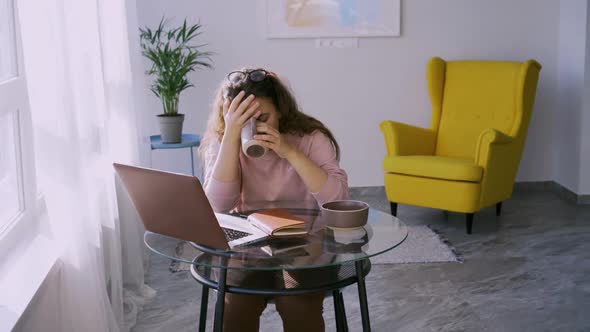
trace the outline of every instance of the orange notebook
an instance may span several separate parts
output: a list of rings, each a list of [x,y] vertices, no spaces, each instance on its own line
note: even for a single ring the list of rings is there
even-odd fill
[[[271,236],[285,236],[302,235],[307,234],[304,220],[290,213],[287,209],[276,208],[274,209],[268,209],[250,214],[247,219],[251,222],[251,224]]]

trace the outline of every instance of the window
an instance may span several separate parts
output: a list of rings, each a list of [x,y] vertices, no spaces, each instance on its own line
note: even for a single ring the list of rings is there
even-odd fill
[[[13,0],[0,0],[0,83],[16,76],[16,54],[14,24],[14,15]]]
[[[9,112],[0,116],[0,141],[3,146],[0,156],[0,202],[2,202],[2,209],[0,209],[0,223],[5,224],[14,217],[21,211],[22,207],[19,197],[19,192],[17,167],[15,146],[16,147],[14,126],[15,122],[13,113]]]
[[[27,89],[22,67],[22,55],[14,0],[0,0],[0,240],[4,237],[12,226],[23,221],[32,219],[35,195],[35,179],[32,140],[32,125],[28,105]]]

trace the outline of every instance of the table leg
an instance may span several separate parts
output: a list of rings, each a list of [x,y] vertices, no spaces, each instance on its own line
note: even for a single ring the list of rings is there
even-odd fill
[[[202,285],[201,306],[200,311],[199,328],[199,332],[205,332],[206,330],[207,311],[208,309],[208,300],[209,288],[204,285]]]
[[[348,328],[346,318],[345,308],[344,305],[342,293],[339,289],[333,290],[334,308],[335,306],[336,330],[341,331],[347,332]]]
[[[193,152],[193,148],[191,145],[190,149],[191,163],[192,176],[194,177],[195,176],[194,167],[194,159]]]
[[[335,291],[334,289],[332,296],[333,296],[334,306],[336,325],[336,331],[341,332],[339,331],[343,331],[342,328],[342,323],[341,310],[340,306],[341,304],[338,297],[339,291],[337,288]]]
[[[369,317],[368,306],[366,291],[365,283],[363,275],[363,266],[364,260],[357,260],[355,263],[359,296],[360,305],[362,321],[363,331],[368,332],[371,330]]]
[[[339,290],[339,294],[338,299],[340,303],[341,314],[342,320],[342,328],[344,332],[348,332],[348,328],[346,315],[345,306],[343,299],[343,294]]]
[[[220,272],[218,282],[218,293],[215,311],[214,326],[214,332],[222,332],[223,328],[223,322],[225,295],[227,269],[220,268]],[[220,265],[223,266],[225,265]]]

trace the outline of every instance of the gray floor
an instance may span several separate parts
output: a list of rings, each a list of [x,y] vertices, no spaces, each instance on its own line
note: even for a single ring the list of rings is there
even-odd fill
[[[465,263],[385,265],[375,266],[367,278],[367,286],[373,331],[590,331],[590,206],[577,206],[566,202],[549,192],[534,190],[519,190],[504,204],[502,217],[496,218],[493,209],[486,209],[476,215],[473,235],[465,235],[463,215],[451,213],[447,219],[442,211],[401,205],[398,216],[409,225],[430,224],[448,238],[465,259]],[[151,254],[146,280],[149,285],[158,291],[157,297],[144,308],[133,331],[196,331],[201,289],[185,271],[173,274],[168,271],[169,260]],[[350,331],[361,331],[361,326],[356,289],[350,286],[344,293]],[[370,203],[372,207],[388,212],[389,206],[381,189],[354,190],[354,196]],[[273,306],[269,305],[261,320],[261,331],[281,331],[281,321]],[[327,298],[324,309],[327,331],[335,331],[332,300]],[[210,310],[215,299],[210,295]],[[213,320],[210,312],[209,323]]]

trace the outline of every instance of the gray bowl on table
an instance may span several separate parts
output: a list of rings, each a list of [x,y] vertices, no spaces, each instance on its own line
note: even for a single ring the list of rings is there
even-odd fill
[[[335,229],[352,229],[364,226],[367,222],[368,218],[369,204],[361,201],[353,200],[339,200],[335,201],[330,201],[322,204],[320,207],[322,219],[326,226]]]

